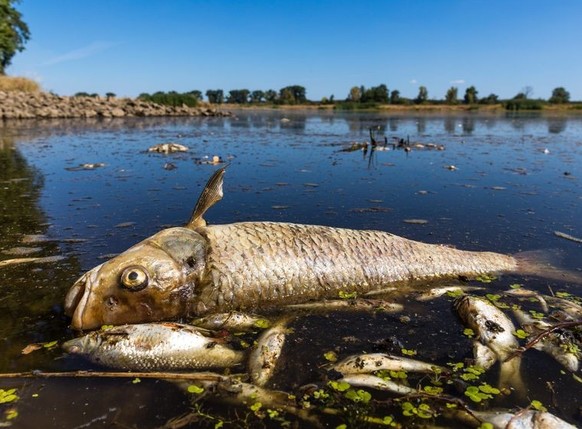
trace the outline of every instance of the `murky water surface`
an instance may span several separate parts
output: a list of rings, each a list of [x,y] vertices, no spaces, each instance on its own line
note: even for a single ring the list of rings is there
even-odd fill
[[[379,229],[424,242],[449,244],[465,249],[515,253],[526,250],[555,249],[561,253],[561,265],[573,271],[582,269],[581,244],[555,236],[555,230],[582,238],[582,118],[533,116],[335,114],[242,112],[235,118],[114,120],[101,122],[68,121],[3,123],[0,127],[0,261],[17,258],[58,256],[60,261],[0,265],[0,373],[100,369],[64,355],[57,345],[73,336],[62,308],[64,294],[80,274],[162,228],[187,222],[201,188],[216,167],[203,162],[216,154],[229,162],[223,200],[206,215],[211,224],[253,220],[284,221],[361,229]],[[293,323],[272,387],[296,394],[299,387],[313,382],[325,387],[324,355],[331,350],[341,358],[361,352],[383,352],[401,355],[403,348],[416,351],[416,358],[442,365],[472,358],[471,345],[447,295],[429,303],[416,302],[413,294],[389,297],[405,305],[403,313],[337,313],[309,314]],[[0,389],[17,388],[18,401],[0,405],[0,421],[18,427],[90,428],[97,427],[161,427],[170,419],[191,411],[191,397],[170,382],[147,380],[136,383],[131,379],[1,378]],[[581,425],[582,383],[549,356],[531,349],[524,354],[521,371],[528,390],[523,398],[515,393],[486,402],[485,408],[514,408],[538,400],[556,416]],[[260,410],[201,401],[191,427],[212,427],[221,421],[232,427],[285,426],[280,420],[298,421],[294,416],[277,419]],[[375,401],[365,406],[336,393],[336,405],[381,418],[390,415],[405,426],[425,422],[421,419],[402,416],[402,404],[389,401],[392,396],[373,391]],[[507,276],[486,284],[482,294],[505,290],[515,282],[547,295],[560,290],[582,297],[582,286],[534,278]],[[446,150],[424,149],[375,151],[342,151],[354,143],[368,141],[371,126],[380,140],[410,139],[411,143],[444,145]],[[190,152],[167,155],[146,153],[148,146],[171,141],[189,146]],[[446,387],[446,391],[480,408],[462,393],[465,387]],[[495,366],[482,380],[495,386],[498,371]],[[334,428],[342,419],[323,416],[323,424]],[[102,167],[88,170],[75,168],[85,163],[105,163]],[[40,349],[24,355],[21,351],[29,344],[43,344]],[[410,385],[424,382],[411,376]],[[407,223],[411,219],[423,219],[425,223]]]

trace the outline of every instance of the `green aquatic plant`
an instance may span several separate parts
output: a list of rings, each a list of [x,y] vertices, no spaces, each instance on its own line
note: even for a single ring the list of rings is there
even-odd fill
[[[475,333],[473,329],[469,328],[465,328],[463,331],[463,335],[467,336],[469,338],[473,338],[475,335]]]
[[[543,406],[543,404],[538,400],[532,400],[530,404],[530,407],[538,411],[545,412],[547,412],[547,408]]]
[[[15,402],[19,400],[19,396],[15,393],[18,391],[14,388],[6,390],[0,388],[0,404],[9,403]]]
[[[500,394],[500,390],[489,385],[489,384],[484,383],[478,386],[470,386],[465,390],[464,395],[468,397],[474,402],[479,403],[488,399],[492,399],[496,395]]]
[[[524,339],[528,337],[530,335],[522,329],[517,329],[514,333],[513,331],[514,336],[515,336],[520,339]]]
[[[325,353],[324,354],[324,358],[328,361],[332,362],[336,362],[338,358],[337,359],[337,354],[333,351],[329,351]]]
[[[417,355],[417,351],[413,349],[410,349],[402,348],[401,351],[402,354],[408,356],[413,356]]]
[[[340,290],[338,294],[340,299],[353,299],[357,298],[357,293],[356,291],[349,293],[342,290]]]
[[[360,389],[356,390],[354,389],[350,389],[345,393],[345,397],[350,400],[354,402],[359,403],[360,402],[364,404],[368,404],[372,398],[372,395],[368,392],[364,390]]]

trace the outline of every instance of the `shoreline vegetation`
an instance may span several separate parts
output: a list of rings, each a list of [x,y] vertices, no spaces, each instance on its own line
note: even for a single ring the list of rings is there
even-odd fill
[[[103,96],[93,93],[80,92],[72,96],[61,96],[43,91],[38,83],[24,77],[0,76],[0,119],[65,118],[99,118],[149,116],[230,116],[232,110],[316,110],[337,112],[368,111],[396,113],[403,112],[449,113],[460,112],[470,112],[493,113],[523,111],[535,111],[555,113],[582,113],[582,102],[570,102],[568,92],[563,88],[556,88],[549,100],[529,98],[527,88],[510,100],[501,100],[494,94],[478,100],[476,88],[468,87],[463,100],[457,100],[457,89],[451,86],[444,100],[429,99],[427,89],[421,86],[418,97],[413,100],[400,97],[398,90],[390,92],[385,85],[369,88],[353,86],[346,100],[334,100],[333,95],[318,102],[306,99],[304,87],[297,85],[285,87],[278,92],[273,90],[265,91],[231,90],[226,98],[222,90],[208,90],[206,94],[208,101],[203,101],[202,92],[197,90],[183,93],[172,91],[140,94],[137,98],[117,98],[115,94],[109,92]]]

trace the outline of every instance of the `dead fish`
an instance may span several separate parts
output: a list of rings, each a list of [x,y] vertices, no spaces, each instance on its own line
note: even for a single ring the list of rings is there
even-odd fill
[[[56,255],[57,256],[39,257],[28,257],[8,259],[0,261],[0,267],[19,264],[30,263],[40,264],[43,263],[52,263],[57,262],[64,259],[64,256]]]
[[[269,320],[261,316],[245,313],[233,311],[228,313],[221,313],[211,314],[201,318],[196,319],[191,322],[193,325],[207,329],[214,330],[226,329],[230,331],[241,332],[259,328],[267,328],[272,324]]]
[[[404,308],[403,304],[389,302],[384,300],[376,299],[365,299],[360,298],[356,299],[323,300],[321,301],[287,305],[286,308],[293,309],[323,311],[375,311],[391,313],[401,312]]]
[[[432,373],[436,371],[447,372],[446,369],[437,365],[417,360],[404,357],[394,356],[382,353],[371,353],[351,356],[335,364],[331,365],[329,369],[337,371],[344,375],[351,374],[371,373],[375,371],[385,370],[392,371],[419,372],[420,373]]]
[[[165,229],[137,244],[121,254],[87,272],[72,286],[65,299],[66,314],[72,317],[72,328],[80,330],[93,329],[105,324],[139,323],[205,315],[210,313],[270,307],[293,304],[334,297],[341,291],[361,294],[395,285],[426,285],[427,281],[446,278],[471,277],[486,273],[506,272],[536,275],[580,282],[582,276],[576,273],[565,273],[539,261],[539,253],[526,253],[512,256],[489,252],[464,251],[440,245],[427,244],[410,240],[382,231],[362,231],[321,226],[270,222],[245,222],[208,226],[203,216],[209,208],[221,199],[225,167],[217,170],[206,185],[186,226]]]
[[[509,318],[498,308],[487,299],[466,295],[456,300],[454,305],[460,317],[465,325],[473,330],[476,336],[474,343],[474,353],[475,363],[485,369],[489,368],[497,361],[501,363],[499,383],[501,387],[512,387],[520,394],[526,393],[520,373],[521,357],[513,357],[519,346],[518,341],[514,335],[515,327]]]
[[[540,339],[533,347],[550,355],[558,362],[571,372],[576,372],[579,368],[579,350],[572,335],[568,335],[567,331],[552,332]],[[513,312],[523,329],[529,334],[534,336],[549,330],[554,326],[544,320],[535,319],[518,308],[514,308]],[[576,347],[568,347],[573,345]]]
[[[380,390],[387,391],[401,395],[405,395],[417,393],[415,389],[395,382],[391,380],[386,380],[377,376],[369,374],[349,374],[338,380],[338,382],[345,382],[351,385],[351,386],[372,388]]]
[[[68,353],[82,356],[95,363],[109,367],[133,371],[150,371],[219,368],[229,367],[242,363],[244,356],[243,352],[234,350],[222,344],[216,339],[208,336],[201,330],[187,325],[172,323],[145,323],[147,324],[117,326],[106,330],[96,331],[84,336],[65,342],[63,347]]]
[[[165,143],[157,144],[148,148],[148,152],[154,152],[167,154],[171,153],[180,152],[187,152],[189,149],[185,146],[174,142]]]
[[[480,290],[484,289],[483,287],[471,286],[445,286],[443,287],[431,288],[431,289],[418,295],[416,298],[417,301],[423,302],[432,300],[440,297],[450,292],[453,293],[465,293],[471,291]]]
[[[473,415],[484,422],[488,422],[492,424],[494,428],[499,429],[575,429],[576,427],[570,424],[548,412],[538,411],[525,409],[514,413],[503,411],[499,412],[491,411],[472,411]]]
[[[103,167],[106,165],[103,163],[83,163],[78,166],[65,168],[65,170],[70,171],[71,171],[92,170]]]
[[[189,390],[190,385],[195,385],[207,392],[213,392],[216,401],[246,408],[257,405],[262,409],[280,410],[286,413],[292,414],[305,421],[310,423],[310,427],[320,428],[322,426],[317,417],[311,411],[298,406],[294,396],[286,392],[269,389],[252,384],[243,382],[234,376],[227,376],[211,373],[207,373],[209,379],[213,378],[216,380],[210,381],[197,381],[194,383],[180,381],[176,383],[184,390]]]
[[[249,374],[253,383],[258,386],[264,386],[272,377],[274,373],[284,345],[287,332],[286,321],[281,321],[274,326],[263,332],[259,338],[256,345],[252,350],[249,357]]]

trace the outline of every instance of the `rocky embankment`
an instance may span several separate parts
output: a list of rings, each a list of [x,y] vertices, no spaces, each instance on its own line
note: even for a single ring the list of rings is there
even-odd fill
[[[165,116],[230,116],[229,112],[219,110],[213,107],[205,106],[198,107],[178,106],[166,106],[134,99],[124,98],[78,97],[61,96],[42,92],[35,93],[19,92],[0,92],[0,119],[65,118],[92,118],[133,117],[140,116],[144,117]]]

